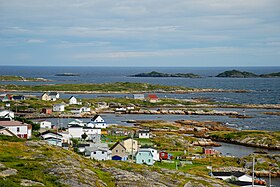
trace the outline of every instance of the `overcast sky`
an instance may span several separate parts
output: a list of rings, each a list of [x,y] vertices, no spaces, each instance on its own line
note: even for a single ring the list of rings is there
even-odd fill
[[[0,65],[72,66],[280,66],[280,0],[109,0],[0,0]]]

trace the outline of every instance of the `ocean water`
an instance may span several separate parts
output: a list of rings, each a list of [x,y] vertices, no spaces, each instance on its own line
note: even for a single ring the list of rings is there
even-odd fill
[[[65,84],[69,83],[97,83],[120,82],[144,82],[146,83],[199,88],[236,89],[249,90],[249,93],[199,93],[162,95],[163,98],[164,96],[186,99],[204,97],[213,99],[217,101],[239,103],[279,104],[280,104],[280,78],[220,78],[212,77],[220,73],[227,70],[237,69],[243,71],[247,71],[259,74],[265,73],[278,72],[280,71],[280,67],[241,67],[237,68],[229,67],[183,67],[180,68],[176,67],[125,67],[28,67],[24,66],[20,67],[8,66],[0,66],[0,75],[17,75],[27,77],[40,77],[53,80],[53,82],[9,82],[9,84],[50,84],[61,83]],[[129,77],[129,75],[151,71],[157,71],[167,73],[194,73],[203,76],[203,78],[194,79],[184,78],[162,78],[140,77]],[[66,77],[54,76],[59,73],[76,73],[81,76]],[[94,95],[88,95],[85,97],[94,97]],[[0,82],[0,84],[7,84],[7,82]]]

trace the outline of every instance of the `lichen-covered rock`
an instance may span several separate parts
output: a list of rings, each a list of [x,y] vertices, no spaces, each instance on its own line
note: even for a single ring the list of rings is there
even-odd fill
[[[16,175],[17,174],[17,170],[15,169],[9,169],[11,168],[5,170],[1,172],[0,173],[0,177],[5,177],[13,175]]]
[[[23,186],[45,186],[45,185],[39,182],[34,181],[30,180],[22,179],[20,185]]]

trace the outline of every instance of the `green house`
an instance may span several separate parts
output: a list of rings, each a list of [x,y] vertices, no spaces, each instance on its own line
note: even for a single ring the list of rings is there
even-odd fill
[[[151,151],[152,150],[148,150],[144,149],[146,150],[139,150],[136,154],[136,163],[139,164],[143,164],[152,165],[154,164],[153,155]]]

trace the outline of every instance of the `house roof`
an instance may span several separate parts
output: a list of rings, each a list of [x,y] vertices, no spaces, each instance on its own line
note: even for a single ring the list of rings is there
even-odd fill
[[[95,115],[91,120],[93,121],[97,119],[100,115]]]
[[[71,96],[69,99],[70,101],[71,98],[75,98],[76,100],[76,97],[75,96]]]
[[[0,131],[6,131],[10,133],[11,135],[16,136],[18,136],[12,132],[7,128],[2,126],[0,126]]]
[[[61,141],[61,140],[62,139],[53,137],[49,137],[44,139],[45,140],[52,140],[53,139]]]
[[[229,183],[239,186],[252,186],[252,182],[240,181],[230,181]],[[255,185],[260,186],[265,186],[267,185],[263,185],[257,184],[255,181],[254,183]]]
[[[118,141],[119,142],[117,142],[109,149],[112,150],[118,145],[121,145],[126,151],[126,149],[123,144]]]
[[[145,131],[144,129],[142,130],[137,131],[140,133],[149,133],[151,131],[147,129]]]
[[[246,174],[244,172],[236,171],[231,173],[233,174],[232,175],[236,177],[240,177]]]
[[[74,125],[71,125],[67,128],[82,128],[84,127],[77,124],[72,124]]]
[[[65,104],[55,104],[52,106],[65,106]]]
[[[237,171],[233,171],[235,172],[213,172],[211,173],[215,176],[231,176],[240,177],[246,174],[243,172]]]
[[[158,99],[157,95],[155,94],[148,94],[148,98],[151,99]]]
[[[49,96],[53,95],[54,96],[58,94],[58,92],[51,92],[48,94]]]
[[[98,128],[88,127],[83,127],[83,129],[100,129],[102,128]]]
[[[29,124],[18,121],[0,121],[0,126],[5,126],[3,127],[10,126],[28,126]]]
[[[232,172],[212,172],[212,175],[217,176],[232,176]]]
[[[26,97],[22,95],[21,95],[19,96],[12,96],[13,99],[22,99]]]
[[[44,131],[46,132],[41,133],[41,135],[52,134],[62,137],[62,135],[58,133],[49,131]]]

